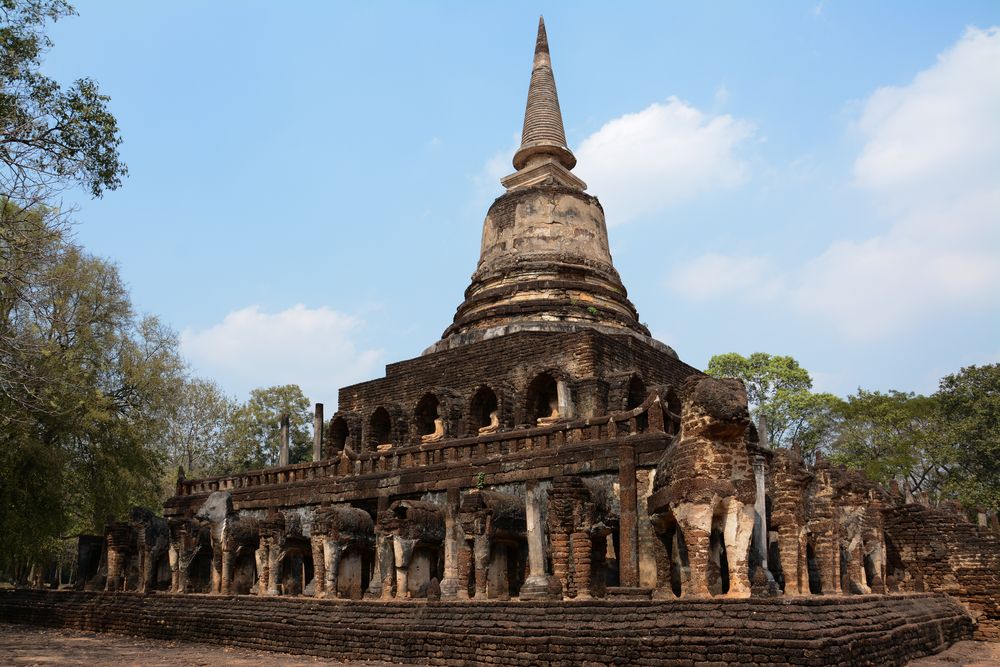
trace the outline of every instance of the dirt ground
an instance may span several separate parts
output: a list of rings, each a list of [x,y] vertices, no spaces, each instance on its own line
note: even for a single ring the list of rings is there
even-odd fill
[[[54,665],[72,667],[111,665],[118,667],[176,667],[183,666],[244,667],[271,665],[286,667],[313,667],[328,665],[360,667],[389,667],[390,663],[364,662],[345,662],[315,657],[247,650],[186,642],[164,641],[72,630],[44,628],[0,623],[0,665],[35,666]]]
[[[1000,666],[1000,643],[994,642],[960,641],[947,650],[937,655],[923,658],[910,662],[908,667],[995,667]]]
[[[262,665],[276,665],[286,667],[314,667],[320,665],[332,665],[360,667],[389,667],[391,663],[361,662],[342,662],[330,659],[246,650],[195,643],[154,640],[73,630],[42,628],[0,623],[0,663],[8,666],[53,665],[72,667],[99,665],[158,667],[198,666],[227,667],[258,667]],[[962,641],[943,653],[911,662],[908,667],[1000,667],[1000,643]]]

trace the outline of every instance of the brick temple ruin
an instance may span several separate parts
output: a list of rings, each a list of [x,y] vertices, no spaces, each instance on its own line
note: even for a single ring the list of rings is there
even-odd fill
[[[180,479],[161,517],[139,508],[100,537],[80,540],[80,587],[108,593],[23,594],[19,602],[0,594],[0,617],[69,623],[85,615],[98,628],[348,657],[411,660],[437,664],[684,663],[898,664],[972,635],[1000,640],[1000,531],[996,516],[931,504],[901,488],[882,488],[860,474],[768,445],[750,419],[742,382],[709,377],[681,361],[674,350],[650,337],[612,264],[603,208],[573,171],[576,161],[565,139],[544,24],[539,24],[521,143],[501,194],[486,214],[479,262],[451,325],[420,357],[387,366],[385,377],[340,389],[337,413],[326,423],[317,404],[314,462],[287,466],[287,427],[279,467],[207,479]]]

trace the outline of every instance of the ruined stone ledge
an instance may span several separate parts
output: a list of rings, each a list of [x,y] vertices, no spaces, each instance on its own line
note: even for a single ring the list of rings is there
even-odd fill
[[[770,665],[902,665],[913,658],[938,652],[973,633],[971,619],[960,605],[943,594],[885,596],[815,597],[751,600],[726,599],[659,601],[630,600],[571,602],[384,602],[221,596],[43,591],[0,591],[0,621],[118,633],[356,660],[384,660],[434,665],[572,665],[583,664],[636,665]]]

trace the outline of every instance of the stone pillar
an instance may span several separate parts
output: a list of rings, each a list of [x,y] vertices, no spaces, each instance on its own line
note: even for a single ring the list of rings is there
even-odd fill
[[[767,418],[765,414],[761,413],[758,418],[758,431],[759,443],[762,448],[770,448],[769,436]]]
[[[639,585],[637,495],[635,457],[634,446],[626,445],[620,449],[619,485],[620,493],[620,527],[618,560],[620,575],[620,585],[624,587],[635,587]]]
[[[324,540],[322,535],[313,534],[310,539],[314,573],[314,597],[324,597],[326,592],[325,585],[325,560],[323,544]]]
[[[543,599],[549,597],[549,585],[550,577],[545,571],[545,543],[544,526],[541,520],[541,511],[537,480],[528,480],[525,485],[526,495],[526,516],[529,568],[529,575],[521,588],[520,599]]]
[[[227,548],[223,546],[221,568],[221,579],[220,594],[227,595],[230,593],[232,577],[232,567],[234,559],[234,554]]]
[[[778,544],[780,565],[784,575],[785,586],[784,595],[796,595],[808,593],[808,581],[803,587],[802,576],[803,570],[801,565],[804,549],[802,542],[801,529],[794,525],[785,524],[778,527],[777,531],[778,535],[777,540]]]
[[[831,526],[825,532],[817,537],[814,544],[814,552],[817,565],[819,570],[823,595],[839,595],[841,591],[840,562],[839,555],[839,543]]]
[[[458,597],[460,587],[459,572],[459,551],[464,538],[464,531],[457,520],[457,513],[460,501],[460,491],[458,487],[449,487],[447,493],[445,511],[444,572],[440,586],[442,598],[451,599]]]
[[[477,600],[483,600],[487,598],[488,578],[488,574],[491,556],[491,540],[489,535],[482,533],[475,535],[473,548],[474,552],[475,578],[475,596]]]
[[[573,575],[575,584],[577,600],[586,600],[591,599],[591,578],[592,574],[591,551],[592,544],[590,534],[582,531],[571,534],[571,540],[574,570]]]
[[[396,599],[411,598],[408,578],[410,561],[413,555],[416,540],[405,539],[399,536],[393,536],[392,544],[394,559],[396,582]],[[383,591],[383,597],[385,597],[384,589]]]
[[[468,585],[472,570],[473,554],[469,541],[465,539],[463,533],[458,546],[458,585],[457,595],[458,599],[469,600]]]
[[[389,495],[379,495],[377,502],[375,521],[375,556],[374,571],[371,577],[369,588],[365,595],[369,598],[380,598],[391,597],[391,585],[393,577],[392,568],[392,555],[391,536],[387,536],[380,532],[378,526],[378,519],[389,506]],[[388,596],[383,589],[388,569],[389,589]]]
[[[708,567],[710,555],[710,536],[712,524],[712,508],[704,503],[680,503],[672,508],[679,527],[682,533],[688,556],[690,579],[687,586],[682,585],[682,597],[709,597],[711,593],[708,586]]]
[[[340,565],[342,554],[342,546],[340,542],[325,536],[323,540],[322,556],[325,582],[324,583],[324,588],[328,597],[341,598],[341,592],[339,584]]]
[[[107,554],[107,561],[108,573],[105,590],[112,591],[117,591],[122,589],[123,585],[123,579],[122,574],[124,557],[123,552],[116,548],[109,548]]]
[[[570,542],[568,533],[558,530],[553,530],[549,535],[551,543],[553,575],[561,585],[563,592],[563,596],[568,595],[570,588],[570,582],[568,569],[569,561]]]
[[[977,512],[977,525],[983,528],[987,528],[988,526],[987,515],[986,511],[981,508],[979,508]]]
[[[322,403],[316,403],[314,408],[313,435],[313,463],[322,460],[323,429],[324,425],[324,407]]]
[[[180,586],[180,578],[179,561],[180,555],[175,545],[172,542],[168,547],[168,560],[171,572],[171,583],[169,591],[172,593],[181,593]]]
[[[258,578],[257,585],[257,594],[262,596],[267,594],[269,566],[267,538],[261,535],[258,548],[255,552],[255,559],[257,567]]]
[[[280,417],[280,433],[279,466],[287,466],[289,463],[289,414],[283,413]]]
[[[269,538],[268,553],[268,567],[267,590],[267,595],[275,596],[280,594],[279,586],[280,574],[280,552],[277,538]]]
[[[557,380],[557,402],[559,419],[572,419],[574,416],[574,407],[569,386],[565,380]]]
[[[376,587],[374,577],[370,590],[378,597],[384,600],[392,599],[393,595],[392,591],[396,576],[394,555],[393,536],[389,535],[384,535],[377,538],[378,585]]]
[[[755,456],[753,462],[753,468],[756,486],[755,513],[756,511],[755,525],[757,538],[753,545],[760,563],[764,570],[769,569],[767,560],[768,554],[768,530],[766,508],[765,463],[764,456]],[[760,423],[765,424],[763,415]]]

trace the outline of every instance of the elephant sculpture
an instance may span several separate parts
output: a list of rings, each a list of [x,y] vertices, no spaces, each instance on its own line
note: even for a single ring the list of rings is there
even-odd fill
[[[731,597],[749,597],[751,593],[748,560],[748,549],[756,517],[755,506],[756,492],[750,452],[750,422],[745,388],[740,380],[693,376],[686,380],[682,388],[681,431],[670,444],[658,464],[653,483],[654,493],[647,499],[647,507],[654,527],[661,537],[666,555],[657,561],[666,569],[680,571],[678,587],[684,596],[703,597],[725,593]]]
[[[171,592],[178,593],[185,593],[189,591],[191,565],[204,548],[210,548],[210,540],[204,540],[202,534],[203,524],[192,518],[175,518],[167,520],[168,537],[169,541],[168,554],[171,576]]]
[[[438,564],[445,534],[444,514],[441,508],[433,503],[414,500],[400,500],[394,502],[378,516],[376,539],[378,574],[368,592],[368,596],[379,596],[385,599],[392,598],[394,589],[396,598],[422,597],[426,592],[426,586],[438,572]]]
[[[374,538],[374,522],[366,511],[346,505],[334,505],[317,509],[314,515],[311,531],[311,541],[315,582],[314,593],[316,597],[332,596],[341,598],[345,592],[348,597],[360,597],[361,591],[360,575],[362,555],[372,549]],[[345,556],[359,567],[351,567],[345,585],[341,586],[341,566]],[[358,577],[353,576],[356,568]]]
[[[521,581],[509,582],[508,560],[514,558],[514,570],[520,578],[523,573],[527,547],[527,532],[524,500],[519,497],[487,490],[475,490],[467,494],[461,504],[458,519],[465,536],[459,552],[459,582],[469,582],[470,570],[474,570],[475,596],[478,600],[486,597],[506,599],[510,597],[511,588],[519,589]],[[463,597],[464,585],[458,594]]]
[[[138,587],[138,592],[146,592],[156,587],[158,567],[162,558],[168,553],[169,535],[166,519],[156,516],[151,510],[141,507],[132,507],[128,514],[128,523],[135,537],[138,559],[138,568],[139,572]]]
[[[268,552],[271,545],[261,538],[261,524],[256,518],[237,515],[233,508],[232,495],[227,491],[212,492],[195,514],[195,518],[208,523],[211,531],[212,561],[212,584],[211,589],[213,593],[229,594],[231,588],[234,562],[240,556],[249,552],[255,554],[258,573],[265,573],[269,571],[265,564],[277,565],[280,559],[278,549],[272,559]],[[277,592],[276,575],[273,582],[268,581],[267,592]]]

